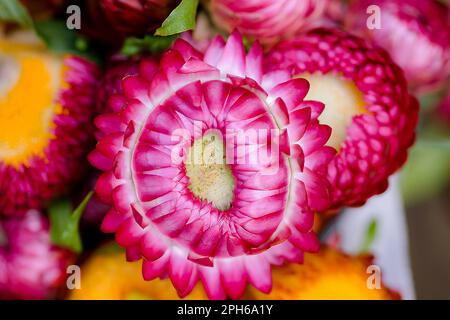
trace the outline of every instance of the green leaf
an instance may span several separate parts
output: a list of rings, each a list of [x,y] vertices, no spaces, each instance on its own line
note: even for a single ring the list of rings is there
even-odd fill
[[[48,48],[56,52],[72,52],[76,50],[77,35],[73,30],[69,30],[66,26],[65,22],[61,21],[51,20],[44,21],[39,21],[35,22],[35,29],[37,33],[46,44],[47,44]]]
[[[159,53],[167,49],[177,37],[176,35],[164,37],[156,36],[152,36],[148,35],[143,38],[138,38],[130,37],[126,39],[122,48],[121,53],[127,56],[131,56],[145,52],[154,53]]]
[[[175,8],[165,20],[162,24],[161,27],[156,30],[155,35],[164,36],[172,35],[180,33],[185,31],[190,30],[195,28],[197,7],[198,7],[198,0],[182,0],[180,4]]]
[[[27,27],[33,27],[33,21],[26,9],[18,0],[0,0],[0,19],[1,21],[17,23],[22,26]]]
[[[35,30],[38,35],[45,43],[50,50],[57,53],[69,53],[79,55],[98,63],[100,62],[98,57],[89,51],[89,41],[85,38],[80,36],[73,30],[68,29],[65,22],[60,20],[46,20],[44,21],[35,21],[34,26]]]
[[[376,238],[377,232],[377,221],[376,219],[372,219],[368,226],[366,231],[365,238],[361,246],[360,251],[361,253],[365,253],[369,252],[372,246],[373,242]]]
[[[61,20],[54,20],[34,21],[28,13],[26,8],[17,0],[0,0],[0,21],[14,22],[26,27],[33,28],[38,36],[40,37],[50,50],[59,53],[70,53],[82,56],[95,62],[99,63],[100,59],[89,51],[89,43],[85,38],[78,36],[75,30],[68,29],[65,21]]]
[[[75,210],[72,215],[72,217],[77,224],[78,224],[85,209],[89,201],[92,197],[93,195],[93,191],[90,191],[85,197],[83,200]]]
[[[56,245],[67,248],[77,253],[81,253],[82,249],[82,245],[79,230],[79,221],[87,205],[93,194],[92,190],[83,200],[77,208],[72,213],[72,206],[69,200],[67,199],[58,200],[52,203],[49,208],[50,224],[50,234],[52,242]]]

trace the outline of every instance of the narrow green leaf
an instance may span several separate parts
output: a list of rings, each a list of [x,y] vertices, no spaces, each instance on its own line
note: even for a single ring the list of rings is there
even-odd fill
[[[56,245],[67,248],[77,253],[81,253],[82,249],[82,244],[79,229],[79,225],[80,219],[89,201],[93,194],[92,190],[84,199],[78,207],[72,212],[72,206],[69,200],[67,199],[58,200],[52,203],[49,208],[50,226],[50,234],[52,242]]]
[[[122,48],[121,53],[127,56],[131,56],[147,52],[150,53],[159,53],[167,49],[177,37],[176,35],[164,37],[156,36],[152,36],[148,35],[143,38],[138,38],[130,37],[126,39]]]
[[[92,197],[93,195],[93,191],[90,191],[79,205],[75,210],[72,215],[72,216],[73,221],[79,224],[80,219],[89,201]]]
[[[78,224],[80,221],[80,219],[83,214],[84,210],[85,210],[88,203],[94,193],[93,191],[90,191],[79,205],[75,210],[72,215],[72,219]]]
[[[17,0],[0,0],[0,21],[11,22],[16,23],[22,26],[27,27],[32,27],[33,23],[32,19],[24,6]]]
[[[361,253],[365,253],[369,252],[375,239],[376,239],[377,231],[377,221],[376,219],[372,219],[368,226],[366,231],[365,238],[361,246],[360,251]]]
[[[164,36],[172,35],[180,33],[185,31],[195,29],[197,6],[198,8],[198,0],[182,0],[180,4],[175,8],[162,24],[161,27],[156,30],[155,35]]]

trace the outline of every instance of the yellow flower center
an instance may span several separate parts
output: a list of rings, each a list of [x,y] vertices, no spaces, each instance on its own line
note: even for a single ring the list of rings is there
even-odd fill
[[[57,104],[58,92],[61,87],[63,67],[62,60],[45,52],[40,46],[31,44],[21,44],[0,40],[0,156],[0,160],[6,164],[16,166],[27,164],[31,157],[44,155],[44,151],[49,142],[53,137],[53,118],[55,114],[61,112],[61,107]]]
[[[193,144],[189,149],[187,159],[185,165],[187,175],[190,180],[189,188],[194,195],[200,199],[210,202],[219,210],[224,211],[229,209],[233,200],[235,183],[231,169],[226,163],[226,157],[224,145],[222,138],[217,134],[213,133],[209,133],[200,138],[195,140]]]
[[[310,85],[310,89],[305,99],[319,101],[325,104],[325,108],[319,119],[320,123],[329,125],[332,129],[332,133],[327,145],[331,146],[339,150],[347,135],[347,129],[352,120],[353,116],[366,113],[364,97],[363,94],[352,81],[346,80],[338,75],[314,73],[315,74],[303,74],[298,76],[309,81]]]

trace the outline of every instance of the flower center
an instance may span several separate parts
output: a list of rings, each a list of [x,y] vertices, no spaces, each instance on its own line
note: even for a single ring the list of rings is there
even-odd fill
[[[1,74],[0,89],[0,158],[4,163],[15,166],[23,163],[27,164],[29,158],[33,156],[42,156],[45,148],[52,137],[53,116],[60,108],[55,102],[60,84],[61,65],[59,60],[45,54],[33,46],[0,42],[0,70]]]
[[[325,104],[325,108],[319,119],[320,123],[329,125],[332,129],[332,133],[327,145],[334,147],[338,152],[346,137],[347,133],[347,129],[352,120],[353,116],[366,113],[364,98],[363,94],[352,81],[346,80],[338,75],[313,73],[315,74],[303,74],[299,76],[309,81],[310,85],[310,89],[305,99],[319,101]]]
[[[198,198],[212,203],[218,210],[225,211],[229,209],[233,200],[235,184],[234,177],[230,168],[226,163],[226,156],[225,147],[222,138],[217,134],[213,133],[209,133],[194,141],[193,145],[189,148],[185,165],[187,175],[190,181],[189,188],[194,195]]]

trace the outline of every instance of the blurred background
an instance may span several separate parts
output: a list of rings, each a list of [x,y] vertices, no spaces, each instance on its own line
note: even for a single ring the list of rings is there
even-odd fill
[[[420,100],[420,118],[417,130],[417,143],[409,150],[409,158],[404,167],[390,180],[392,187],[384,194],[373,198],[362,208],[346,210],[342,213],[321,219],[322,224],[319,229],[323,243],[332,248],[342,249],[353,255],[371,253],[387,272],[388,286],[405,298],[432,299],[450,299],[450,56],[450,17],[448,0],[395,0],[352,1],[328,0],[324,15],[312,25],[340,28],[359,35],[386,49],[406,73],[410,86],[410,91]],[[83,28],[79,36],[73,38],[77,50],[92,49],[103,64],[118,51],[124,54],[137,52],[147,45],[154,51],[168,46],[161,42],[149,45],[148,40],[130,30],[116,29],[111,24],[111,17],[102,15],[99,3],[104,2],[120,8],[127,6],[120,0],[103,1],[21,0],[22,4],[26,7],[36,21],[67,18],[66,7],[74,3],[81,8]],[[117,252],[117,246],[104,246],[112,241],[113,237],[100,232],[99,225],[108,207],[91,197],[79,224],[83,251],[74,261],[80,265],[86,264],[86,272],[93,283],[102,277],[96,266],[106,266],[105,273],[121,275],[125,279],[129,278],[143,294],[134,292],[126,298],[140,299],[167,290],[171,292],[169,298],[176,297],[168,283],[155,283],[155,292],[146,292],[140,277],[140,267],[115,262],[114,258],[97,256],[98,252]],[[134,5],[131,16],[133,23],[124,21],[122,25],[154,31],[178,2],[166,1],[171,5],[158,11],[140,5],[141,1],[128,1]],[[200,6],[202,16],[193,35],[203,40],[213,34],[224,32],[215,29],[211,32],[211,19],[206,14],[209,1],[201,1]],[[93,188],[98,172],[91,171],[88,179],[74,188],[77,192],[70,200],[76,207]],[[376,5],[380,7],[382,30],[368,30],[365,24],[369,13],[365,10],[371,5]],[[44,34],[50,37],[49,45],[58,48],[66,33],[50,32]],[[54,297],[63,298],[68,297],[66,291],[60,288]],[[0,10],[6,10],[7,2],[0,0]],[[193,297],[204,298],[202,292],[196,290]],[[147,26],[148,16],[152,16],[152,24]],[[326,253],[327,259],[335,259],[334,255]],[[280,273],[279,278],[289,279],[287,275]],[[345,261],[338,258],[337,262],[345,266]],[[105,283],[105,292],[112,289]],[[361,243],[366,241],[366,245],[361,251]],[[118,21],[120,17],[114,17],[112,21]],[[124,282],[116,286],[128,286]],[[86,298],[90,295],[71,298]],[[124,254],[120,251],[121,262]],[[360,264],[365,267],[368,262]]]

